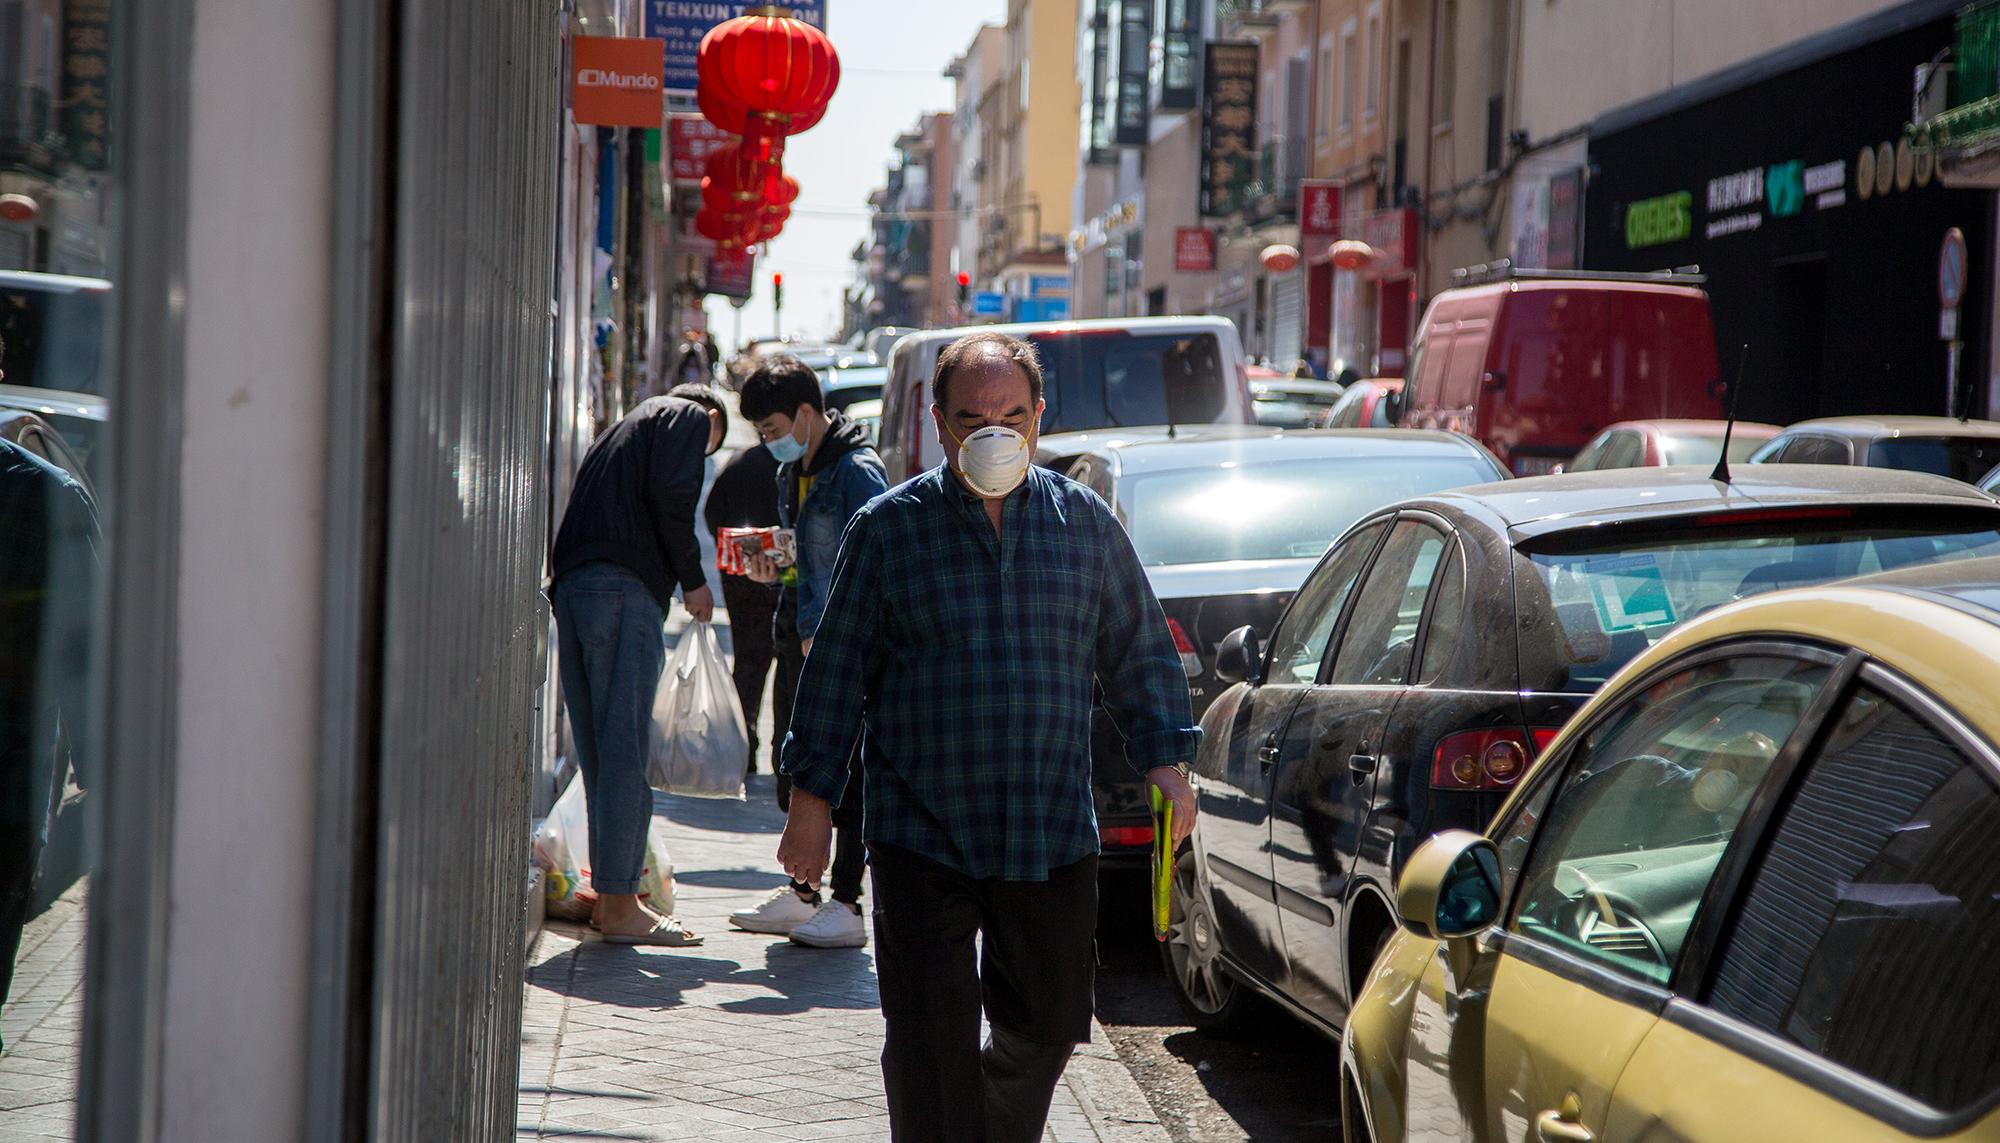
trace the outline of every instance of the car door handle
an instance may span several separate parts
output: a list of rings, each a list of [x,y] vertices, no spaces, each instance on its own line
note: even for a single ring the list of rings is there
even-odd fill
[[[1280,747],[1276,737],[1267,739],[1259,749],[1258,754],[1259,761],[1264,768],[1268,769],[1276,765],[1280,757]]]
[[[1543,1143],[1593,1143],[1595,1136],[1591,1130],[1580,1122],[1582,1113],[1580,1098],[1573,1091],[1565,1096],[1559,1109],[1544,1110],[1535,1117],[1536,1137]]]
[[[1349,756],[1348,764],[1350,771],[1358,778],[1371,774],[1375,771],[1378,759],[1374,754],[1356,753]]]

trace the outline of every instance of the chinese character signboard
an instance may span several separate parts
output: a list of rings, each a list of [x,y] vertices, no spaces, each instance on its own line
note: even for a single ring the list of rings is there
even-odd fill
[[[1182,227],[1175,230],[1175,269],[1179,272],[1213,272],[1216,268],[1217,237],[1215,230],[1199,227]]]
[[[766,6],[753,0],[645,0],[644,32],[647,37],[663,41],[665,46],[663,77],[666,92],[692,97],[697,84],[696,57],[700,41],[714,26]],[[779,5],[793,16],[824,30],[826,15],[826,0],[790,0]]]
[[[579,125],[624,126],[658,129],[665,111],[660,78],[662,46],[659,40],[612,37],[576,37],[573,42],[572,105],[574,119]]]
[[[1572,269],[1580,267],[1580,239],[1582,231],[1582,202],[1585,171],[1580,167],[1552,177],[1548,189],[1548,229],[1545,264],[1549,269]]]
[[[1309,180],[1301,180],[1299,206],[1300,246],[1303,255],[1309,262],[1326,256],[1328,246],[1340,236],[1342,221],[1342,187],[1329,180]]]
[[[1204,216],[1223,216],[1237,213],[1244,207],[1247,191],[1257,177],[1256,114],[1259,80],[1259,48],[1255,42],[1210,42],[1206,47],[1201,167],[1200,210]]]
[[[77,166],[91,170],[103,170],[107,164],[109,143],[107,125],[109,93],[108,84],[111,13],[111,0],[64,0],[63,13],[62,130]]]
[[[712,256],[707,259],[704,278],[708,292],[731,298],[749,299],[752,289],[754,260],[746,253],[740,252],[731,257],[725,258]]]
[[[1363,221],[1363,239],[1379,252],[1373,270],[1381,278],[1395,278],[1411,272],[1416,266],[1417,225],[1414,210],[1405,208],[1376,211]]]
[[[1086,161],[1092,165],[1114,162],[1116,153],[1112,146],[1110,102],[1107,98],[1107,89],[1110,85],[1112,28],[1110,14],[1114,0],[1086,0],[1094,3],[1088,34],[1090,38],[1090,72],[1087,90],[1089,98],[1088,116],[1084,124]]]
[[[712,152],[734,141],[736,137],[715,126],[699,113],[674,113],[667,120],[668,174],[672,182],[698,184],[705,172],[705,161]]]

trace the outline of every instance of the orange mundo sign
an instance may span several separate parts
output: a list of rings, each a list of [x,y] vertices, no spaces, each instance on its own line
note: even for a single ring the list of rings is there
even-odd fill
[[[571,92],[574,121],[581,125],[660,128],[664,118],[664,40],[618,37],[578,37],[574,39],[574,60]]]

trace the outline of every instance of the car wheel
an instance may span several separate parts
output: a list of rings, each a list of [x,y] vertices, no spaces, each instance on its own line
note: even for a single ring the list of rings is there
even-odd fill
[[[1220,963],[1221,941],[1204,884],[1200,884],[1195,857],[1190,849],[1180,854],[1176,862],[1167,938],[1161,945],[1163,962],[1178,1000],[1194,1027],[1217,1031],[1232,1026],[1240,1016],[1248,998],[1242,985],[1225,971]]]

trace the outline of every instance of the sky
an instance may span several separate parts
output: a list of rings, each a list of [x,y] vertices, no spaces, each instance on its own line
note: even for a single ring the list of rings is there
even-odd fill
[[[814,129],[788,139],[783,167],[802,184],[787,227],[757,264],[753,297],[740,316],[743,338],[768,337],[773,331],[771,274],[785,275],[784,333],[831,337],[839,333],[842,291],[853,281],[850,253],[867,234],[867,194],[883,183],[895,137],[914,126],[923,112],[951,110],[954,85],[942,72],[969,45],[981,23],[1004,23],[1007,0],[828,0],[828,32],[841,61],[842,77],[824,118]],[[707,299],[708,325],[725,348],[735,348],[736,314],[723,298]]]

